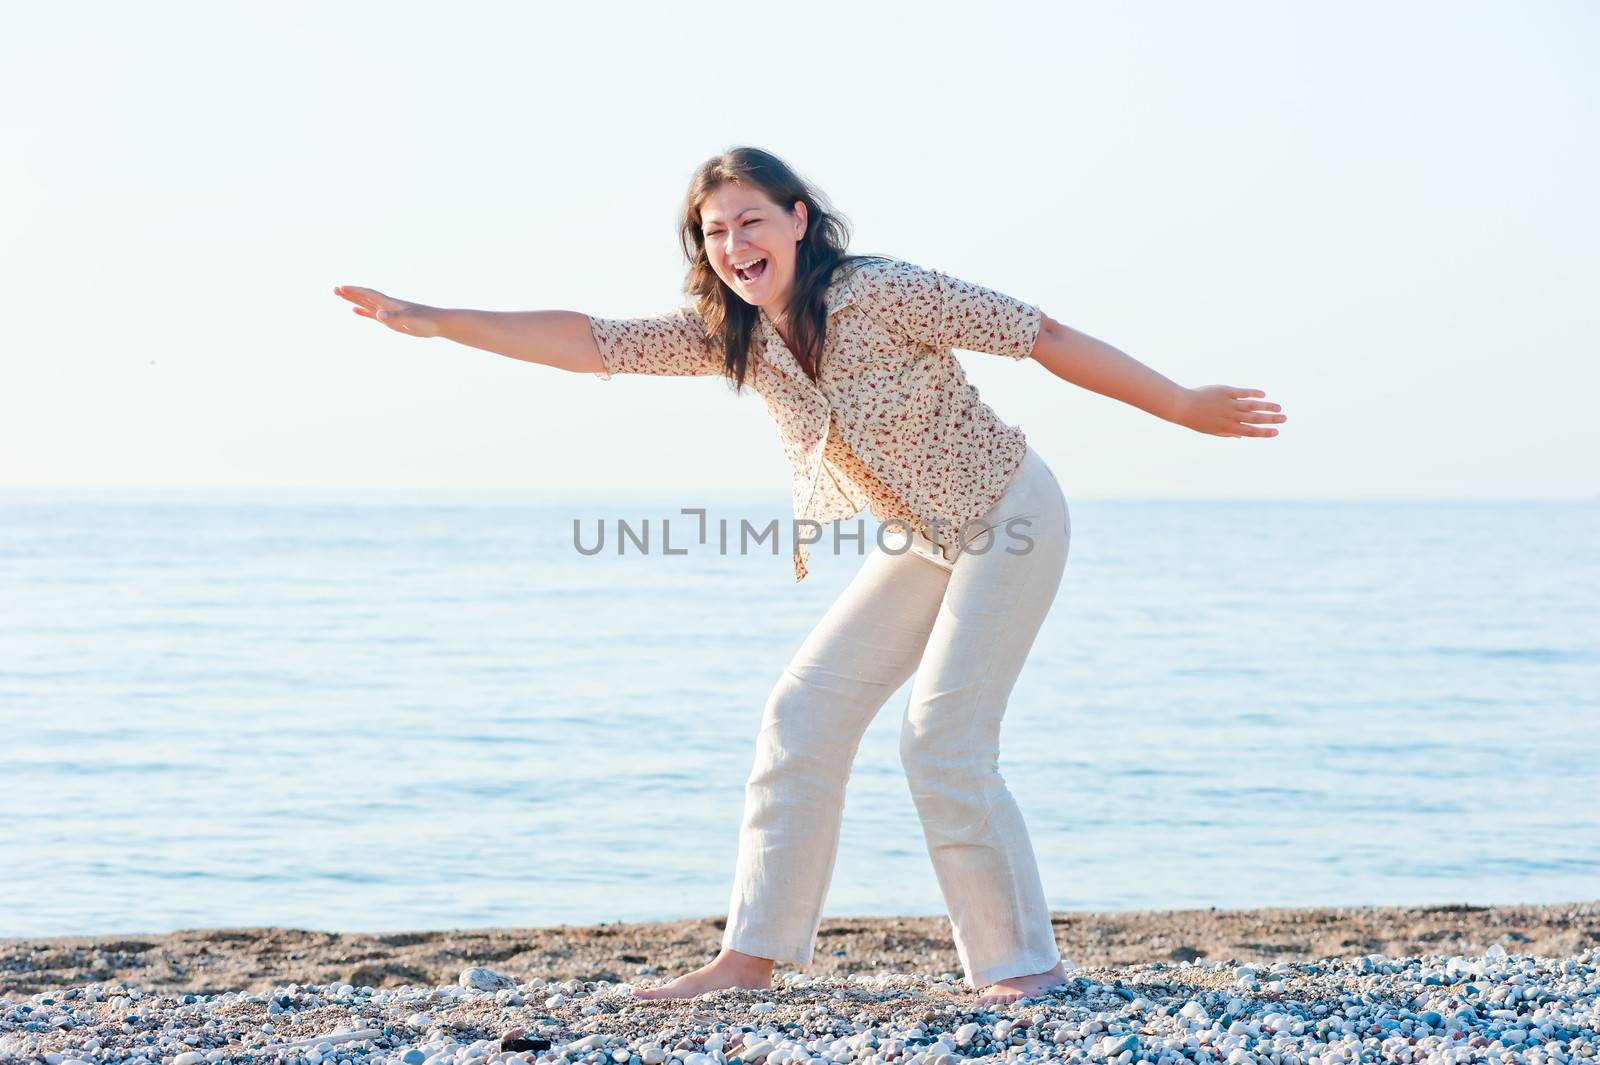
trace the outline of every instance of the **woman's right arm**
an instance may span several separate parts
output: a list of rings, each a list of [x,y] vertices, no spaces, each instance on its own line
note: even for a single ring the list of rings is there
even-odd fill
[[[604,367],[586,314],[565,310],[540,310],[513,312],[434,308],[429,310],[439,336],[458,343],[529,362],[577,373],[600,373]]]
[[[615,373],[666,376],[706,376],[722,374],[724,358],[711,350],[699,313],[685,306],[652,317],[613,319],[564,310],[505,312],[436,308],[394,299],[374,290],[352,286],[337,286],[334,292],[355,304],[354,311],[408,335],[443,338],[513,358],[578,373],[590,373],[606,381]]]

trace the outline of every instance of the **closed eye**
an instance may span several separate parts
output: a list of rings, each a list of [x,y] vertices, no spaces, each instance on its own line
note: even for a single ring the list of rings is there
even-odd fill
[[[705,230],[706,237],[715,237],[722,233],[721,229]],[[763,219],[754,219],[744,224],[747,226],[758,225]]]

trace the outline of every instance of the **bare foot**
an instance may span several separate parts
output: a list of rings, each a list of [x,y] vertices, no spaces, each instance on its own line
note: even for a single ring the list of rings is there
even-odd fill
[[[708,991],[727,988],[769,989],[772,985],[773,960],[750,955],[724,948],[711,963],[657,987],[633,989],[633,995],[640,999],[691,998]]]
[[[1045,973],[1007,978],[980,989],[979,1005],[1002,1005],[1035,995],[1049,989],[1066,983],[1066,972],[1063,964],[1059,961],[1055,967]]]

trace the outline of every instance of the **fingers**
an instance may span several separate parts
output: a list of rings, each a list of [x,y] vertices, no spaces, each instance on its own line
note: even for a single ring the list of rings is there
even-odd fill
[[[1279,431],[1275,428],[1254,426],[1240,423],[1225,429],[1216,429],[1211,435],[1229,438],[1256,437],[1276,437]]]
[[[347,286],[338,286],[335,290],[339,295],[357,302],[351,309],[353,313],[378,321],[396,331],[415,336],[411,327],[399,311],[378,305],[373,301],[364,299],[356,300],[356,294],[368,291]]]
[[[334,288],[335,294],[353,302],[372,309],[377,309],[380,304],[388,302],[388,298],[374,290],[357,286],[340,285]]]
[[[1252,427],[1246,424],[1279,423],[1286,421],[1286,416],[1281,413],[1281,406],[1275,402],[1246,398],[1235,398],[1234,403],[1237,410],[1234,416],[1238,423],[1248,426],[1245,434],[1229,434],[1234,435],[1273,436],[1277,435],[1276,430],[1265,430]]]
[[[1200,430],[1219,436],[1230,438],[1253,437],[1274,437],[1280,434],[1269,424],[1286,422],[1286,416],[1281,413],[1281,404],[1265,400],[1265,391],[1222,385],[1214,385],[1202,390],[1227,399],[1223,400],[1226,409],[1214,412],[1216,428]]]

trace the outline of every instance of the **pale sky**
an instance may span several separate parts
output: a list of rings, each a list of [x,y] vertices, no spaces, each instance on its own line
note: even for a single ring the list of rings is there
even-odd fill
[[[983,398],[1049,460],[1069,498],[1599,498],[1600,274],[1600,8],[1588,3],[939,3],[673,4],[7,4],[0,11],[0,200],[4,317],[0,495],[375,498],[472,494],[533,500],[566,493],[788,496],[789,473],[774,426],[754,393],[735,399],[720,379],[579,376],[435,339],[408,338],[352,313],[331,287],[355,283],[421,303],[500,310],[560,308],[614,317],[655,315],[685,302],[674,218],[694,166],[736,143],[773,150],[819,187],[853,225],[852,251],[891,254],[1025,299],[1183,383],[1259,387],[1289,415],[1277,439],[1208,438],[1060,380],[1034,362],[960,353]]]

